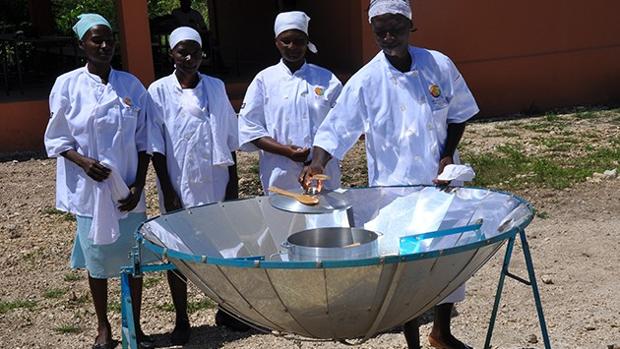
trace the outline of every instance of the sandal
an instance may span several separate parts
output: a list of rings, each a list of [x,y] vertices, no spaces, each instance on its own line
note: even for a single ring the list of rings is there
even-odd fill
[[[110,342],[104,343],[96,343],[92,345],[91,349],[113,349],[120,343],[116,340],[111,340]]]
[[[462,342],[460,342],[462,346],[461,348],[457,348],[451,347],[430,336],[428,336],[428,340],[431,347],[433,347],[437,349],[472,349],[474,348]]]

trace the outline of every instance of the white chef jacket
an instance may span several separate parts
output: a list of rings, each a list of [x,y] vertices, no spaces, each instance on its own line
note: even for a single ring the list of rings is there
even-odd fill
[[[174,73],[152,83],[148,90],[147,114],[148,118],[148,152],[152,154],[157,152],[166,156],[167,168],[172,185],[182,201],[184,208],[224,200],[229,178],[228,167],[235,163],[231,155],[238,147],[237,117],[227,96],[224,84],[221,80],[201,74],[199,84],[194,89],[183,89]],[[163,211],[163,196],[160,189],[160,207]]]
[[[56,200],[56,207],[61,210],[87,217],[93,217],[96,182],[87,175],[79,166],[59,155],[64,152],[72,149],[85,156],[113,165],[128,186],[135,182],[138,164],[138,152],[146,150],[146,125],[144,107],[146,99],[146,90],[137,78],[128,73],[111,69],[108,84],[103,84],[100,78],[96,75],[89,73],[86,66],[59,76],[50,92],[49,103],[51,114],[44,137],[48,157],[57,157]],[[144,193],[133,212],[146,212]]]
[[[430,184],[437,175],[440,156],[446,142],[448,124],[465,122],[479,111],[475,101],[463,78],[451,60],[440,52],[410,46],[409,51],[413,59],[410,71],[403,73],[392,66],[381,51],[348,81],[334,108],[330,112],[315,135],[314,145],[322,148],[338,159],[342,159],[347,151],[355,144],[361,134],[365,134],[369,183],[373,186]]]
[[[251,142],[262,137],[270,136],[281,144],[312,147],[313,138],[319,126],[335,102],[342,89],[342,84],[332,72],[315,65],[306,63],[294,73],[281,61],[279,63],[263,70],[256,76],[248,88],[239,115],[239,135],[240,149],[246,151],[255,151],[259,149]],[[260,150],[260,177],[264,191],[268,194],[268,187],[274,186],[289,190],[301,189],[298,178],[303,167],[302,163],[293,161],[286,157]],[[332,178],[324,183],[326,189],[335,189],[340,187],[340,172],[338,160],[328,162],[326,173]]]

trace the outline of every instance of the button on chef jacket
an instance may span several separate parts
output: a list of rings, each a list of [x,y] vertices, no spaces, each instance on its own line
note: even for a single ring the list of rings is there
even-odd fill
[[[264,137],[269,136],[281,144],[311,147],[314,135],[341,91],[342,85],[336,76],[329,71],[316,65],[306,63],[294,73],[281,61],[279,63],[260,72],[254,79],[248,88],[239,115],[239,134],[240,150],[253,151],[259,150],[251,141]],[[290,190],[300,189],[298,178],[303,167],[302,163],[293,161],[286,157],[260,150],[259,156],[260,170],[260,177],[263,189],[267,193],[270,185]],[[323,183],[327,189],[337,189],[340,185],[340,177],[339,162],[335,160],[328,163],[326,172],[332,179]]]
[[[157,152],[166,156],[168,173],[173,186],[185,207],[189,207],[224,200],[229,177],[228,167],[234,164],[231,154],[238,146],[237,118],[226,94],[224,82],[200,73],[198,85],[192,89],[183,89],[174,73],[152,83],[148,90],[147,114],[148,118],[148,152],[152,154]],[[163,208],[163,197],[160,190],[160,207]]]
[[[314,145],[322,148],[338,159],[342,159],[347,151],[355,144],[361,134],[365,134],[369,182],[370,186],[430,184],[437,175],[439,159],[446,142],[448,124],[465,122],[479,111],[475,101],[464,80],[451,60],[439,52],[410,46],[409,51],[413,59],[410,71],[403,73],[392,66],[381,51],[348,81],[335,105],[317,132]]]
[[[80,154],[112,165],[128,186],[134,183],[138,165],[138,152],[145,151],[147,138],[144,106],[146,101],[146,90],[138,79],[131,74],[111,69],[108,84],[103,84],[99,76],[89,73],[86,66],[59,76],[50,93],[49,103],[51,114],[44,137],[47,154],[51,157],[57,157],[56,204],[58,209],[82,216],[92,217],[94,204],[96,182],[87,175],[82,168],[61,156],[63,152],[73,149]],[[139,202],[132,212],[146,212],[144,192]]]

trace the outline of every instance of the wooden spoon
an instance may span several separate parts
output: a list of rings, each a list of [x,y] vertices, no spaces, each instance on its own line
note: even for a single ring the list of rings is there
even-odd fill
[[[321,181],[325,180],[329,180],[330,178],[330,176],[323,174],[316,174],[312,176],[311,179],[321,180]]]
[[[317,196],[304,194],[300,194],[292,192],[276,187],[271,186],[268,191],[278,194],[292,198],[303,204],[308,205],[315,205],[319,203],[319,199]]]

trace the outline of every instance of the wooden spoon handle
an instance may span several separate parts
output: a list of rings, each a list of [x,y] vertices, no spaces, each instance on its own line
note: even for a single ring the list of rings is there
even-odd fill
[[[323,174],[316,174],[311,177],[312,179],[321,180],[329,180],[330,178],[330,176]]]
[[[277,187],[271,186],[270,188],[269,186],[269,191],[274,193],[297,199],[296,198],[297,196],[297,194]]]
[[[271,186],[270,188],[269,186],[269,191],[285,196],[292,198],[303,204],[310,205],[315,205],[319,203],[319,198],[315,196],[299,194],[292,192],[276,187]]]

